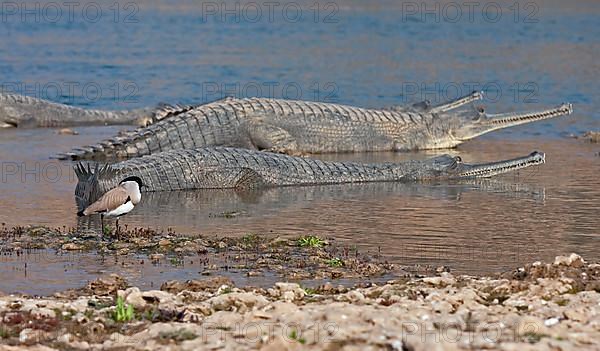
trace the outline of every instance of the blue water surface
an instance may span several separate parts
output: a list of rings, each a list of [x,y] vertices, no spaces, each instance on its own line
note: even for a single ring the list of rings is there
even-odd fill
[[[282,2],[271,10],[262,2],[207,2],[173,1],[121,2],[103,1],[78,3],[70,19],[67,6],[59,2],[17,1],[2,5],[0,23],[0,81],[2,89],[78,106],[108,109],[136,108],[160,103],[201,103],[228,95],[281,97],[342,103],[368,107],[381,107],[427,99],[438,102],[478,89],[487,92],[485,104],[491,113],[551,107],[567,100],[575,105],[575,115],[492,133],[491,138],[557,137],[600,128],[600,104],[595,97],[600,89],[600,35],[600,4],[587,1],[569,3],[553,1],[483,2],[471,11],[462,3],[381,1],[370,3],[356,1],[334,2]]]

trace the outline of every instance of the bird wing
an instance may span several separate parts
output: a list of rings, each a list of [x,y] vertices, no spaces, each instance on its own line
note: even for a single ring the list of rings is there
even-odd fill
[[[103,195],[95,202],[89,206],[84,210],[84,215],[89,215],[95,213],[109,212],[115,209],[129,200],[129,195],[127,191],[124,187],[120,186],[112,189]]]

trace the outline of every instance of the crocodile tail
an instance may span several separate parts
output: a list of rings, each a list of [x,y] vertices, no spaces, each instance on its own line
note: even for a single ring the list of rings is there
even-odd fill
[[[195,105],[179,104],[174,104],[160,103],[153,113],[152,120],[152,124],[162,120],[170,117],[179,115],[190,111],[200,106],[218,102],[224,102],[236,100],[235,97],[228,96],[223,98],[219,98],[212,101]]]
[[[122,133],[119,135],[109,139],[106,139],[96,144],[73,148],[70,152],[60,153],[54,155],[50,157],[51,159],[66,160],[81,160],[108,159],[121,157],[119,152],[123,145],[125,145],[135,139],[140,132],[142,128],[139,129]]]
[[[52,157],[61,160],[96,160],[138,157],[160,151],[164,151],[175,148],[183,148],[185,142],[191,147],[199,147],[209,145],[217,145],[223,143],[220,132],[214,133],[215,128],[221,129],[225,128],[221,123],[215,124],[203,113],[198,113],[204,116],[201,122],[195,121],[196,128],[195,133],[207,133],[206,138],[202,137],[202,144],[191,139],[181,138],[181,134],[192,135],[187,128],[181,126],[180,119],[184,119],[187,112],[193,113],[194,110],[206,105],[233,101],[236,98],[225,98],[206,104],[192,106],[176,105],[165,105],[154,113],[158,121],[146,127],[141,127],[131,131],[123,132],[113,138],[107,139],[97,144],[76,148],[69,152],[58,154]],[[231,104],[229,113],[233,113]],[[167,143],[161,146],[161,140]],[[212,108],[208,105],[207,109]]]
[[[99,186],[99,179],[109,179],[116,175],[116,171],[108,164],[102,166],[97,162],[92,170],[90,163],[84,164],[80,162],[73,167],[73,168],[78,180],[75,191],[75,199],[78,211],[78,213],[84,210],[88,206],[95,201],[102,195]]]
[[[152,123],[155,123],[166,118],[167,118],[187,112],[198,106],[195,105],[189,105],[177,104],[173,105],[164,103],[162,103],[154,110],[152,117]]]
[[[136,142],[144,137],[148,134],[148,126],[151,126],[157,122],[182,114],[191,110],[198,106],[188,105],[177,105],[161,104],[153,111],[150,123],[147,126],[143,126],[131,131],[120,132],[117,136],[104,140],[96,144],[74,148],[69,152],[59,153],[50,157],[53,159],[64,160],[93,160],[123,158],[133,155],[138,156],[136,147],[131,148]]]

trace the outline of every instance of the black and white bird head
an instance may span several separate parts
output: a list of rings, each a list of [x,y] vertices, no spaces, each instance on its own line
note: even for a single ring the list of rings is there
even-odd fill
[[[141,178],[136,176],[130,176],[126,178],[122,180],[121,180],[119,184],[131,183],[132,182],[136,183],[139,189],[140,189],[146,185],[143,183]]]
[[[141,199],[141,188],[145,186],[140,178],[136,176],[130,176],[120,181],[119,186],[125,189],[128,196],[130,196],[132,202],[135,204],[139,203]]]

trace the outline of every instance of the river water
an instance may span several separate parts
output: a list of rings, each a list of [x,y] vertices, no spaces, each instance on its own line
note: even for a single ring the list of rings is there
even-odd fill
[[[185,233],[231,235],[274,233],[285,236],[315,234],[382,254],[392,262],[407,265],[447,265],[459,272],[482,274],[509,269],[526,262],[576,252],[597,261],[600,250],[600,146],[568,137],[600,128],[600,82],[600,21],[600,4],[594,1],[564,2],[483,2],[472,11],[453,2],[305,2],[282,3],[270,11],[267,5],[254,2],[204,2],[82,2],[69,19],[67,8],[40,3],[38,15],[22,15],[22,7],[35,9],[37,2],[22,0],[17,8],[3,6],[0,27],[0,82],[4,90],[89,108],[120,109],[153,105],[159,102],[199,104],[225,95],[297,98],[375,107],[418,101],[425,98],[438,102],[481,88],[488,94],[484,104],[493,113],[553,106],[565,101],[574,103],[574,115],[491,133],[451,150],[430,152],[321,155],[329,160],[394,161],[446,153],[460,155],[466,162],[489,161],[525,155],[537,149],[548,155],[545,165],[488,181],[464,184],[376,184],[274,189],[250,195],[227,191],[190,192],[147,195],[140,206],[121,220],[130,226],[169,227]],[[9,225],[77,226],[73,194],[75,181],[70,164],[47,160],[50,155],[109,137],[125,127],[77,127],[78,135],[58,135],[55,130],[0,130],[2,177],[0,184],[0,221]],[[17,263],[4,259],[0,290],[45,293],[79,285],[103,272],[120,270],[108,261],[88,254],[77,259],[45,258],[29,265],[29,279],[23,284]],[[172,269],[150,274],[127,273],[134,283],[193,277],[193,270]]]

